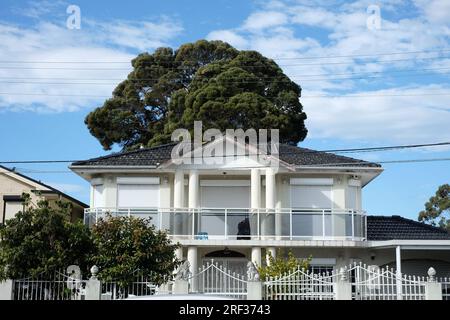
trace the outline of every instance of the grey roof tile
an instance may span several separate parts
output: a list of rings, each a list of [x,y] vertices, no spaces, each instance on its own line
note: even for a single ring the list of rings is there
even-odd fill
[[[170,159],[172,149],[177,143],[172,143],[150,148],[146,148],[133,151],[115,153],[110,155],[72,163],[72,166],[153,166],[158,165]],[[279,144],[279,159],[291,165],[318,166],[350,166],[373,167],[381,167],[378,164],[325,152],[317,151],[286,144]]]
[[[446,230],[399,216],[367,216],[367,236],[368,240],[446,240],[450,240],[450,235]]]

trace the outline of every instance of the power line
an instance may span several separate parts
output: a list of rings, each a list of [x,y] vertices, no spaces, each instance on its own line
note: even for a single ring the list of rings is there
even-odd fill
[[[304,149],[299,152],[283,152],[283,155],[296,155],[300,153],[314,153],[318,152],[333,153],[350,153],[371,152],[382,151],[395,150],[408,149],[430,147],[434,147],[445,146],[450,145],[450,142],[437,142],[439,143],[417,144],[406,145],[384,146],[377,147],[355,148],[339,149],[317,150]],[[87,161],[85,160],[19,160],[17,161],[0,161],[0,164],[31,164],[54,163],[70,163],[82,161]],[[151,157],[152,160],[168,160],[171,158],[163,157]],[[220,156],[223,158],[230,157],[236,157],[236,155],[225,155]],[[203,156],[199,158],[217,158],[217,156]],[[247,154],[244,156],[258,156],[263,154]],[[115,154],[111,154],[106,156],[107,157]],[[116,154],[119,155],[120,153]]]
[[[322,98],[372,98],[389,97],[412,96],[445,96],[450,95],[450,92],[442,92],[440,93],[425,93],[403,94],[387,94],[359,95],[355,94],[351,95],[317,95],[303,96],[299,99]],[[88,97],[97,98],[111,98],[111,95],[99,95],[77,94],[60,94],[38,93],[26,93],[22,92],[18,93],[8,92],[0,92],[0,95],[26,96],[43,96],[66,97],[83,97],[90,98]],[[270,98],[279,98],[279,96],[264,95],[263,97]],[[235,96],[220,95],[218,98],[230,98]]]
[[[133,82],[144,81],[158,81],[159,78],[126,79],[87,79],[65,78],[27,78],[5,77],[0,77],[0,83],[23,84],[49,84],[62,85],[66,84],[93,85],[113,85],[118,83],[116,82],[79,82],[82,81],[129,81]],[[450,67],[441,68],[418,69],[400,70],[392,70],[373,72],[354,72],[335,74],[332,75],[354,75],[359,74],[363,75],[367,74],[367,76],[355,77],[320,78],[306,79],[301,77],[311,76],[309,77],[318,76],[326,76],[332,74],[298,75],[294,75],[288,78],[277,80],[280,82],[291,82],[293,78],[298,82],[303,82],[333,80],[369,79],[376,78],[384,78],[384,74],[427,71],[450,70]],[[273,79],[277,79],[279,77],[265,77],[260,80],[251,81],[247,80],[238,81],[236,78],[220,78],[221,81],[225,80],[228,83],[258,83],[261,81]],[[388,77],[403,77],[436,75],[435,71],[426,73],[390,75]],[[30,80],[44,80],[46,79],[79,81],[77,82],[57,82],[27,81]],[[3,79],[7,79],[28,80],[26,81],[3,81]],[[214,80],[214,78],[204,78],[207,80]],[[379,74],[376,76],[372,76],[369,74]]]
[[[410,54],[431,53],[435,53],[450,52],[450,49],[438,49],[436,50],[431,50],[409,51],[400,52],[374,53],[361,54],[341,55],[332,55],[324,56],[304,57],[305,56],[297,57],[273,57],[270,59],[281,60],[287,60],[320,59],[340,58],[357,57],[365,57],[382,56],[397,55]],[[4,60],[0,62],[1,63],[37,63],[35,62],[44,63],[130,63],[130,61],[103,61],[105,60],[97,61],[52,61],[20,60]]]
[[[25,66],[0,66],[0,69],[18,69],[57,70],[74,70],[87,71],[91,70],[95,71],[104,70],[131,70],[133,69],[132,65],[127,68],[95,68],[73,67],[47,67]],[[404,61],[425,60],[431,60],[446,59],[450,58],[450,57],[444,56],[439,57],[430,57],[401,59],[379,60],[380,61],[364,62],[367,63],[387,63]],[[307,66],[322,65],[332,65],[351,64],[356,62],[353,61],[346,62],[330,62],[312,63],[290,64],[276,64],[280,67]],[[169,67],[174,63],[165,63],[169,66],[164,68],[166,70],[180,70],[191,69],[195,67],[192,66],[185,66]],[[147,65],[164,67],[164,64],[160,62],[158,63],[152,63],[144,61],[140,61],[137,67]],[[249,64],[244,66],[247,68],[266,68],[266,66],[254,65]],[[76,62],[53,62],[56,64],[71,64]],[[37,64],[44,63],[46,62],[33,62]],[[18,64],[26,62],[14,62]],[[4,61],[0,63],[8,63]],[[200,68],[201,67],[196,66],[195,68]],[[10,61],[9,63],[15,63]],[[76,63],[82,63],[81,61]],[[358,64],[363,64],[361,63],[355,63]]]

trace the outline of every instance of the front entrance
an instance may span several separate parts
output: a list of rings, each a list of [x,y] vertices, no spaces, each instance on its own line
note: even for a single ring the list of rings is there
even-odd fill
[[[248,260],[245,255],[236,251],[229,250],[227,249],[211,252],[205,255],[202,262],[203,267],[213,263],[220,267],[222,267],[232,273],[242,275],[246,275],[247,271],[247,266]]]

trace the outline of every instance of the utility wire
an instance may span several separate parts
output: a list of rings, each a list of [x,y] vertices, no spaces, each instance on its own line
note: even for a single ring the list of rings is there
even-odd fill
[[[360,57],[387,56],[392,55],[412,54],[427,53],[435,53],[450,52],[450,49],[438,49],[436,50],[432,50],[410,51],[399,52],[377,53],[357,54],[347,55],[331,55],[325,56],[303,57],[305,56],[297,57],[273,57],[270,59],[283,60],[292,60],[315,59],[324,59],[337,58]],[[107,61],[101,60],[103,61],[41,61],[39,62],[52,63],[130,63],[130,61]],[[1,61],[1,63],[7,62],[8,63],[34,63],[37,61],[29,60],[9,60],[5,61]]]
[[[339,149],[317,150],[305,149],[295,152],[283,152],[283,155],[297,155],[303,153],[316,153],[320,152],[331,153],[349,153],[372,152],[394,150],[408,149],[417,148],[434,147],[445,146],[450,145],[450,142],[438,142],[440,143],[419,144],[403,145],[389,146],[373,147],[361,148]],[[16,163],[27,164],[58,163],[69,163],[83,161],[87,160],[18,160],[16,161],[0,161],[0,164],[12,164]],[[163,157],[152,157],[148,159],[155,160],[168,160],[171,158]],[[265,154],[259,153],[255,154],[245,154],[245,156],[260,156]],[[235,157],[238,155],[225,155],[219,156],[223,158],[230,157]],[[102,157],[108,157],[121,154],[121,152],[104,156]],[[216,156],[203,156],[199,158],[218,158]],[[136,152],[141,150],[129,151],[132,152]],[[197,158],[199,157],[190,157],[193,158]],[[356,162],[352,162],[353,165]]]
[[[450,95],[450,92],[442,92],[438,93],[422,93],[400,94],[383,94],[361,95],[356,94],[346,95],[317,95],[303,96],[299,99],[322,98],[378,98],[383,97],[420,96],[445,96]],[[77,94],[61,94],[39,93],[29,93],[19,92],[15,93],[11,92],[0,92],[0,95],[26,96],[43,96],[66,97],[83,97],[90,98],[88,97],[97,98],[112,98],[112,95],[99,95]],[[279,98],[279,96],[265,95],[261,97],[270,98]],[[233,96],[221,95],[216,98],[230,98],[235,97]],[[246,93],[245,91],[240,93]]]

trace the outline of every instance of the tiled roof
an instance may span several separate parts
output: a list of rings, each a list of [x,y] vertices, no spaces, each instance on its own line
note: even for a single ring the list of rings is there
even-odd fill
[[[446,240],[450,240],[450,235],[446,230],[419,222],[398,216],[367,216],[367,236],[368,240]]]
[[[72,163],[72,166],[156,166],[166,161],[171,159],[171,152],[176,143],[172,143],[150,148],[145,148],[132,151],[115,153],[109,155],[91,159]]]
[[[110,155],[82,161],[74,162],[71,166],[156,166],[170,159],[172,149],[176,144],[173,143],[151,148],[146,148],[133,151],[116,153]],[[296,146],[284,144],[279,144],[279,159],[291,165],[320,166],[350,166],[373,167],[381,167],[378,164],[325,152],[318,151],[302,148]]]

